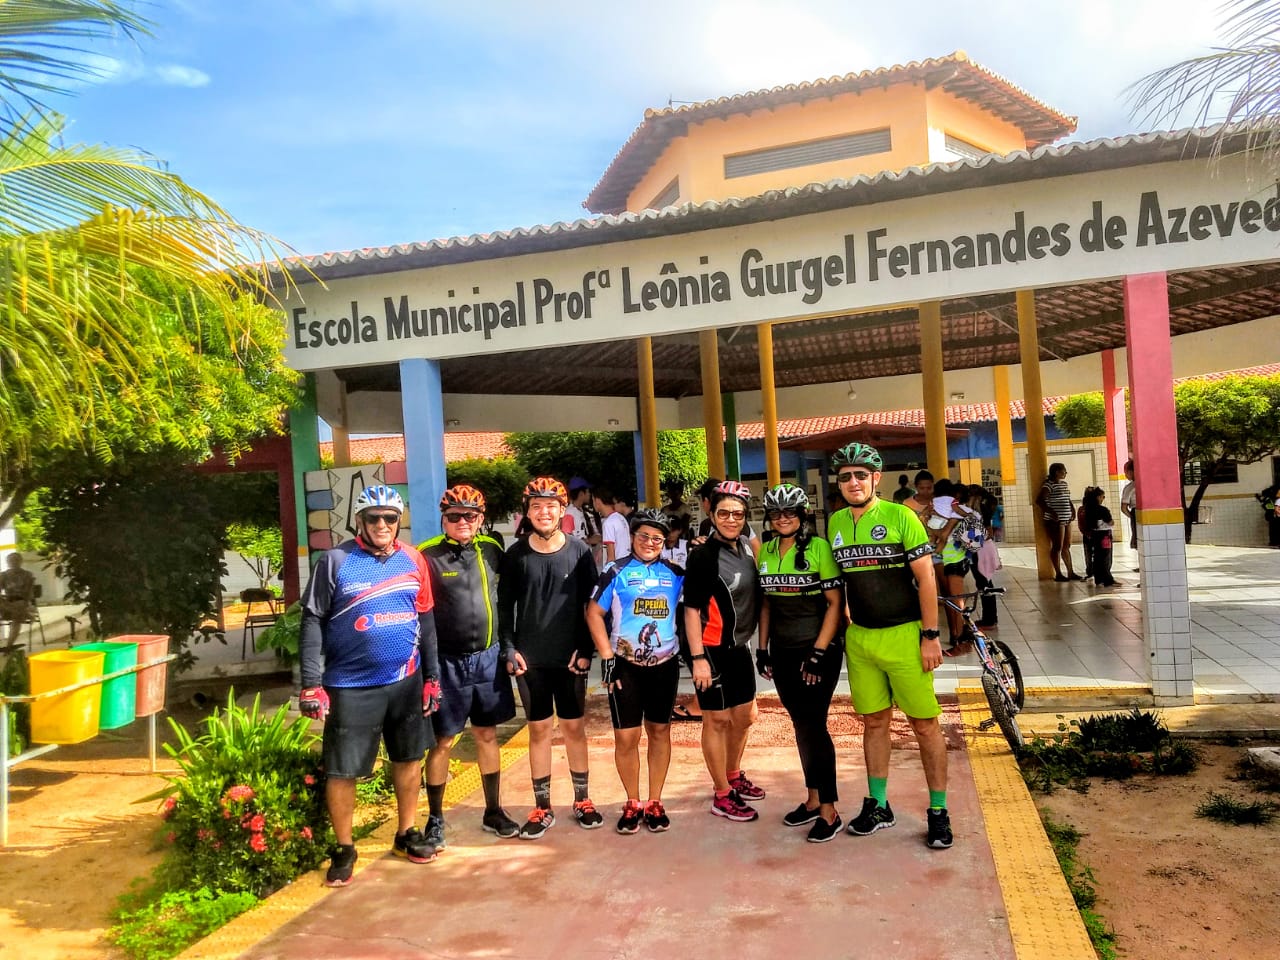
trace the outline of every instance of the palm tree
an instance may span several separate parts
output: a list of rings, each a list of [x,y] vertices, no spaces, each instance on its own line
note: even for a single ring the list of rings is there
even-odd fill
[[[96,450],[101,460],[112,456],[91,415],[96,398],[116,397],[138,381],[138,365],[164,353],[156,348],[173,332],[155,319],[173,306],[156,302],[152,290],[191,290],[232,324],[245,313],[232,307],[244,293],[266,294],[265,263],[276,256],[273,240],[237,222],[223,208],[143,153],[108,146],[64,143],[62,118],[48,109],[41,99],[95,73],[85,55],[92,43],[118,33],[134,38],[146,32],[146,23],[114,0],[0,0],[0,461],[26,460],[37,446],[75,446]],[[246,326],[225,331],[239,350],[259,349]],[[137,283],[137,272],[144,269],[172,282],[157,286]]]
[[[1188,108],[1192,109],[1191,123],[1198,127],[1220,122],[1224,124],[1214,141],[1215,153],[1221,154],[1227,136],[1245,135],[1245,153],[1260,162],[1269,177],[1280,172],[1280,0],[1228,0],[1221,6],[1225,45],[1199,57],[1195,57],[1147,75],[1127,90],[1137,118],[1147,127],[1178,122]]]

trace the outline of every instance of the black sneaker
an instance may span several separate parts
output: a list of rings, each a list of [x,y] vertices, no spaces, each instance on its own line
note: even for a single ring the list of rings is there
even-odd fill
[[[393,844],[393,854],[414,863],[425,863],[434,860],[437,855],[436,848],[430,844],[420,830],[416,827],[411,827],[402,834],[396,833]]]
[[[868,797],[864,799],[860,814],[851,821],[847,829],[850,834],[860,836],[867,836],[878,830],[894,826],[896,821],[891,809],[887,802],[882,807],[873,797]]]
[[[625,805],[621,816],[617,823],[616,829],[619,834],[634,834],[638,832],[644,811],[638,801],[628,800]]]
[[[670,820],[666,813],[663,805],[660,801],[652,800],[646,806],[644,812],[644,820],[649,831],[654,833],[668,830],[670,826]]]
[[[820,818],[819,808],[809,809],[803,801],[795,809],[783,816],[782,821],[786,826],[800,826],[809,824]]]
[[[807,841],[813,843],[826,843],[840,833],[843,826],[842,818],[837,814],[833,822],[829,823],[820,816],[815,820],[806,837]]]
[[[520,826],[500,808],[496,811],[485,813],[482,822],[482,826],[485,831],[496,834],[500,838],[512,838],[520,834]]]
[[[940,810],[927,809],[928,830],[925,842],[928,847],[935,849],[945,849],[951,847],[953,843],[953,835],[948,812],[945,808]]]
[[[602,825],[604,818],[596,809],[590,798],[573,804],[574,815],[578,825],[584,829],[596,829]]]
[[[338,845],[335,849],[326,875],[325,884],[330,887],[342,887],[347,885],[352,881],[354,864],[359,856],[354,845]]]
[[[544,835],[555,823],[555,817],[552,810],[544,808],[536,808],[530,813],[526,823],[519,829],[519,835],[522,839],[535,840]]]
[[[444,833],[445,825],[443,816],[429,815],[425,826],[424,835],[426,843],[438,850],[443,850],[446,846]]]

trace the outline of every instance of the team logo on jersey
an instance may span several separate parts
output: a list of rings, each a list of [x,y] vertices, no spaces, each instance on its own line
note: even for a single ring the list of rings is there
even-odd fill
[[[392,612],[390,613],[376,613],[372,616],[364,615],[357,618],[354,624],[355,631],[365,632],[373,627],[405,623],[417,619],[416,613],[402,612]]]
[[[887,529],[885,525],[881,524],[877,524],[872,529],[870,535],[873,540],[878,541],[884,540],[887,535]]]
[[[837,532],[833,541],[832,542],[832,548],[843,546],[843,537],[841,532]]]

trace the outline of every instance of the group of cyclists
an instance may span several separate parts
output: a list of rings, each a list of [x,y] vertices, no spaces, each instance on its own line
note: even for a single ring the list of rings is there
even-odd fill
[[[691,542],[684,566],[668,558],[672,516],[659,510],[637,509],[628,517],[629,544],[600,573],[587,543],[564,532],[570,491],[555,477],[537,477],[523,490],[528,532],[505,551],[482,531],[487,503],[481,490],[455,485],[440,500],[442,534],[413,549],[395,539],[404,503],[391,487],[370,487],[357,504],[358,537],[325,554],[303,596],[302,711],[326,719],[323,741],[329,807],[338,843],[327,879],[332,886],[350,882],[355,856],[350,827],[354,778],[369,774],[381,739],[393,764],[400,822],[392,852],[415,862],[430,861],[447,845],[442,801],[451,741],[470,721],[485,795],[484,829],[501,837],[539,839],[557,823],[551,800],[552,728],[558,720],[573,788],[572,820],[587,830],[605,822],[590,799],[585,714],[588,673],[597,656],[615,735],[615,763],[626,797],[615,829],[622,834],[670,829],[662,797],[671,756],[670,726],[684,659],[689,664],[703,725],[701,747],[712,786],[709,813],[732,822],[754,822],[765,793],[743,770],[748,734],[756,716],[756,675],[772,681],[792,722],[807,794],[781,821],[789,827],[807,826],[809,842],[828,842],[843,831],[863,837],[896,824],[887,794],[892,705],[906,714],[917,740],[929,793],[924,841],[931,848],[946,849],[954,840],[946,803],[947,760],[932,672],[943,662],[932,545],[924,523],[910,507],[877,497],[884,462],[874,447],[852,442],[833,457],[836,485],[845,506],[828,519],[827,538],[816,536],[805,490],[785,482],[765,492],[765,516],[773,536],[762,545],[747,535],[751,494],[743,483],[725,479],[704,492],[710,527]],[[846,828],[838,808],[836,750],[826,722],[842,665],[847,663],[852,704],[863,720],[867,794]],[[513,678],[528,721],[533,808],[522,825],[501,806],[497,727],[515,716]],[[416,827],[415,763],[427,747],[426,777],[429,811],[424,831]],[[640,733],[646,734],[647,789],[641,790]]]

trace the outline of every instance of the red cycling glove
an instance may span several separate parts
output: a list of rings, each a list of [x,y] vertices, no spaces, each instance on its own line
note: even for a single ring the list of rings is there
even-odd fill
[[[423,716],[429,716],[438,711],[440,706],[442,695],[440,682],[438,678],[428,677],[424,680],[423,695]]]
[[[299,710],[303,716],[314,719],[324,719],[330,710],[330,699],[323,687],[309,687],[301,690],[298,702]]]

